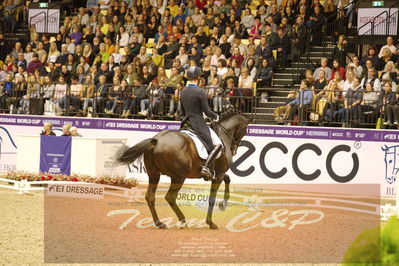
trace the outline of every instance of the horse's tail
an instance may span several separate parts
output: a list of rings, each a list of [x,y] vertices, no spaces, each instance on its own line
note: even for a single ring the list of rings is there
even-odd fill
[[[145,153],[144,152],[151,148],[155,145],[157,144],[157,139],[153,138],[149,138],[144,140],[130,148],[126,145],[119,149],[116,156],[115,155],[115,160],[116,164],[129,164],[135,161],[141,156]]]

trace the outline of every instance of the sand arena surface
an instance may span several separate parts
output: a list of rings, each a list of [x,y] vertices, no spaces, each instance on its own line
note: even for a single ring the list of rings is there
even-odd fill
[[[185,191],[180,197],[179,203],[186,206],[180,206],[190,224],[189,228],[181,229],[177,226],[177,218],[163,198],[164,192],[160,190],[156,206],[159,217],[172,228],[161,230],[153,227],[150,211],[141,197],[141,203],[129,203],[123,198],[107,195],[101,200],[47,196],[43,196],[43,192],[36,192],[32,195],[19,195],[13,190],[0,189],[0,231],[1,235],[0,248],[0,262],[5,265],[19,265],[23,264],[38,265],[45,263],[194,263],[339,263],[347,248],[356,236],[362,231],[379,225],[379,217],[365,213],[306,206],[311,202],[303,200],[272,200],[263,206],[251,205],[238,205],[230,206],[224,211],[216,210],[214,214],[214,222],[219,226],[219,230],[209,230],[203,220],[206,215],[206,208],[200,205],[207,193],[201,186],[194,190]],[[232,188],[232,202],[240,201],[239,195],[249,196],[244,201],[249,202],[263,196],[303,196],[302,193],[280,193],[268,190],[245,192]],[[378,204],[378,199],[357,197],[356,201]],[[355,199],[329,196],[332,200],[337,199]],[[339,206],[354,207],[340,202]],[[187,195],[183,201],[183,194]]]

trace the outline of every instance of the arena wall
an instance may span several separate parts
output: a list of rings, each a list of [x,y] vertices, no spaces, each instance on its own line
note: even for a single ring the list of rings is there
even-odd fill
[[[397,173],[399,169],[399,161],[396,156],[399,152],[399,132],[393,131],[337,128],[295,127],[250,125],[247,133],[242,142],[229,173],[234,183],[253,184],[305,184],[309,183],[326,184],[381,184],[381,196],[392,197],[396,196]],[[180,125],[176,122],[139,120],[103,119],[57,117],[0,115],[0,174],[16,169],[16,156],[18,145],[15,138],[21,134],[40,134],[43,122],[52,122],[56,135],[61,135],[61,127],[66,123],[70,123],[79,128],[79,133],[85,137],[119,137],[128,139],[128,145],[132,145],[144,139],[152,137],[157,132],[164,130],[178,130]],[[136,162],[127,168],[126,177],[133,177],[145,182],[147,178],[143,162]],[[192,183],[204,182],[200,179],[187,180]],[[168,177],[162,177],[161,181],[168,182]]]

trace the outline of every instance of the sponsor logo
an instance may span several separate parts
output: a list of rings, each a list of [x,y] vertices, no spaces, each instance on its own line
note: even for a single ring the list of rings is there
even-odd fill
[[[384,151],[385,173],[385,178],[388,184],[393,184],[396,180],[399,170],[399,165],[397,159],[398,154],[399,156],[399,145],[389,146],[385,145],[381,147],[382,151]]]
[[[332,162],[336,154],[342,152],[351,153],[351,147],[347,145],[337,145],[328,152],[325,163],[328,175],[335,181],[339,183],[346,183],[351,181],[356,175],[359,169],[359,158],[355,151],[351,154],[352,160],[352,169],[347,175],[343,176],[338,175],[334,169]],[[291,159],[293,171],[295,172],[296,176],[305,181],[313,181],[321,175],[321,171],[319,168],[310,174],[306,174],[301,170],[301,166],[298,159],[302,152],[308,150],[313,152],[318,156],[322,156],[322,149],[314,143],[304,143],[296,148]],[[266,154],[273,149],[278,149],[286,155],[289,151],[286,145],[280,142],[270,142],[262,148],[259,158],[259,164],[262,171],[266,176],[275,179],[283,177],[288,171],[286,167],[274,172],[269,169],[265,160]],[[249,176],[254,173],[255,167],[252,165],[248,168],[244,170],[239,170],[238,167],[256,151],[256,147],[251,142],[243,140],[240,146],[246,147],[247,151],[235,160],[230,170],[236,175],[242,177]],[[360,148],[357,144],[356,148]]]

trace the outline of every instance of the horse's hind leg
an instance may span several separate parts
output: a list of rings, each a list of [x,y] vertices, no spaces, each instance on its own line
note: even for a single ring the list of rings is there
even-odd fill
[[[217,179],[212,181],[211,189],[209,199],[208,213],[207,214],[206,222],[210,227],[210,229],[218,229],[217,225],[213,223],[212,219],[212,215],[214,207],[216,200],[216,195],[219,188],[224,178],[224,175],[220,176],[219,176],[216,178]]]
[[[157,227],[163,229],[161,228],[166,228],[166,225],[160,222],[155,208],[155,194],[160,178],[160,173],[158,172],[148,172],[149,180],[149,182],[145,198],[149,207],[150,210],[153,217],[154,222]]]
[[[172,177],[171,180],[171,184],[169,189],[165,197],[166,200],[177,216],[182,226],[186,223],[186,222],[184,214],[182,212],[176,202],[177,195],[184,183],[185,178]]]

